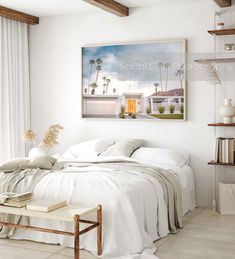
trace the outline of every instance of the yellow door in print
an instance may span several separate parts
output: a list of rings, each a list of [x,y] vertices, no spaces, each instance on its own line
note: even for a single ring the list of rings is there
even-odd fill
[[[128,100],[128,113],[136,113],[136,100]]]

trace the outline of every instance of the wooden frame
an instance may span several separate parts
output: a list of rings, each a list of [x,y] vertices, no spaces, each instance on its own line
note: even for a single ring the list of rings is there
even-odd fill
[[[16,224],[5,222],[0,222],[0,225],[9,227],[25,229],[35,231],[50,233],[69,236],[74,236],[74,257],[75,259],[79,259],[80,257],[80,235],[84,234],[91,230],[95,228],[97,228],[97,254],[100,255],[102,254],[102,205],[98,205],[97,216],[97,221],[93,221],[80,219],[80,215],[78,214],[74,216],[74,232],[70,232],[57,230],[38,227],[28,226],[26,225]],[[82,230],[80,230],[80,223],[90,224],[90,226],[85,228]]]
[[[184,55],[184,60],[183,60],[185,65],[183,70],[184,76],[184,81],[183,79],[184,87],[184,114],[183,119],[164,119],[164,121],[186,121],[187,119],[187,72],[186,68],[187,64],[187,60],[186,56],[187,52],[187,39],[181,38],[176,39],[154,40],[146,41],[126,42],[108,43],[88,44],[81,47],[81,65],[82,69],[81,73],[83,76],[84,72],[84,57],[83,53],[84,49],[88,48],[105,47],[109,47],[109,46],[113,47],[121,45],[124,46],[124,45],[128,46],[146,44],[169,43],[178,42],[182,42],[182,48]],[[82,119],[89,120],[118,120],[116,119],[122,120],[119,118],[110,118],[96,117],[92,117],[92,118],[84,116],[84,82],[83,77],[82,75],[81,82],[81,113],[80,115]],[[156,123],[156,120],[142,119],[140,120],[145,121],[155,121]],[[126,121],[134,120],[127,117],[125,120]]]
[[[218,6],[223,7],[230,7],[232,5],[232,1],[230,0],[214,0],[215,4],[216,2]]]
[[[15,10],[2,6],[0,6],[0,16],[10,19],[25,23],[32,25],[39,24],[39,17],[34,16],[21,12]]]
[[[116,1],[112,0],[82,0],[90,4],[103,10],[111,13],[118,16],[122,17],[129,16],[129,8],[121,4]]]

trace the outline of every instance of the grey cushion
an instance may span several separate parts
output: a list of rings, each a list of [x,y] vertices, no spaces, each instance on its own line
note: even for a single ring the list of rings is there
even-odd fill
[[[25,158],[17,158],[11,159],[1,165],[0,166],[0,172],[12,172],[16,170],[31,169],[36,168],[47,169],[51,169],[57,160],[57,159],[54,158],[49,156],[41,156],[31,159]]]

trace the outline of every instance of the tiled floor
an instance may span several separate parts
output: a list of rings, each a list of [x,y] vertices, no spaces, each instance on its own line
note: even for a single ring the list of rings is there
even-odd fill
[[[156,255],[162,259],[235,259],[235,215],[227,216],[222,216],[212,210],[198,208],[184,216],[184,221],[185,225],[183,229],[179,230],[179,234],[171,235],[156,242],[157,251]],[[59,246],[43,244],[34,242],[0,239],[0,259],[42,259],[46,258],[55,259],[69,259],[73,258],[73,250],[69,248],[64,248]],[[94,259],[97,258],[85,251],[81,251],[81,259]]]

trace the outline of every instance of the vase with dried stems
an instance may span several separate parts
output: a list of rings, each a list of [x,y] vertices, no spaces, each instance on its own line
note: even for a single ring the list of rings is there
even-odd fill
[[[33,149],[32,147],[29,152],[29,157],[31,158],[39,156],[43,156],[48,155],[49,150],[53,148],[54,146],[59,144],[58,139],[58,138],[60,131],[64,128],[59,124],[52,124],[54,125],[50,125],[48,129],[45,133],[43,138],[41,142],[37,145],[37,134],[31,129],[27,130],[24,135],[24,139],[32,145],[33,145]]]
[[[235,115],[235,107],[233,106],[232,105],[232,99],[228,98],[225,93],[225,89],[223,84],[220,78],[218,70],[217,70],[215,65],[211,63],[210,63],[206,66],[208,66],[208,70],[209,74],[211,80],[209,81],[215,86],[219,86],[221,87],[224,99],[224,103],[223,104],[219,109],[219,113],[220,115],[223,119],[223,123],[225,124],[229,124],[233,122],[233,118]]]

